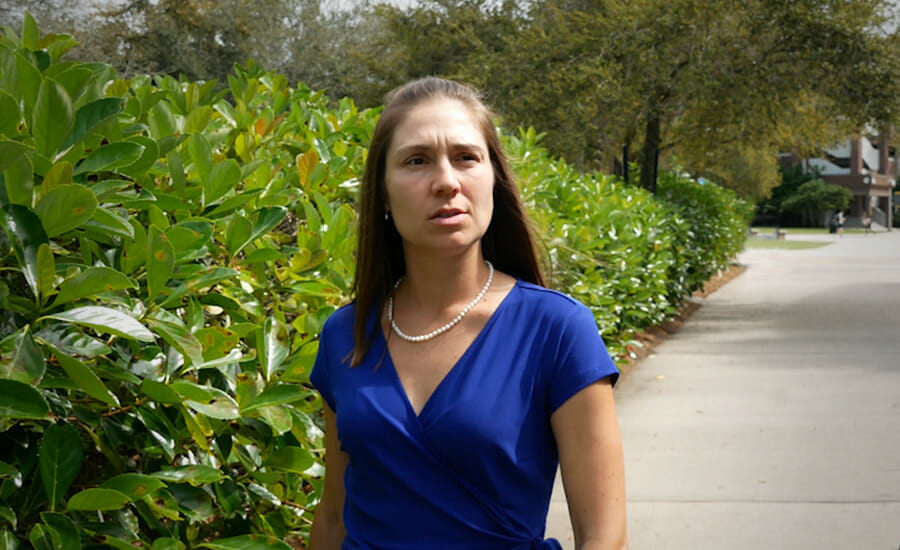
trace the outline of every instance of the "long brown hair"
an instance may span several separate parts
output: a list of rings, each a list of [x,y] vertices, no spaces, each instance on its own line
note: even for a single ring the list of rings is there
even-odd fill
[[[493,190],[494,208],[491,221],[482,240],[483,255],[501,271],[519,279],[544,286],[544,281],[530,223],[526,214],[506,156],[502,148],[493,121],[493,115],[476,90],[458,82],[432,77],[426,77],[403,85],[388,94],[385,108],[374,130],[363,174],[361,187],[357,261],[353,290],[356,302],[356,316],[354,324],[354,347],[350,366],[359,365],[371,347],[374,330],[379,330],[379,322],[370,330],[368,320],[373,309],[380,314],[396,280],[406,271],[401,238],[392,221],[386,219],[387,196],[385,182],[386,157],[395,129],[415,106],[432,99],[448,99],[458,101],[469,108],[486,141],[495,178]]]

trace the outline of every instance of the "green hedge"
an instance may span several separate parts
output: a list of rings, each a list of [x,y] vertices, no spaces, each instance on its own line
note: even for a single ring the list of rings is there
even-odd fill
[[[307,382],[322,322],[346,300],[352,278],[356,189],[377,111],[358,111],[349,99],[329,108],[329,98],[251,65],[236,69],[225,87],[164,77],[121,78],[107,65],[66,62],[61,57],[75,42],[66,35],[42,36],[28,15],[20,36],[5,28],[0,44],[0,542],[3,546],[169,548],[277,548],[305,537],[323,485],[321,402]],[[621,355],[630,332],[660,322],[692,290],[736,253],[744,207],[725,191],[676,179],[656,198],[601,174],[580,174],[540,149],[533,131],[505,138],[546,249],[555,285],[589,304],[614,352]],[[683,187],[696,199],[684,203]]]

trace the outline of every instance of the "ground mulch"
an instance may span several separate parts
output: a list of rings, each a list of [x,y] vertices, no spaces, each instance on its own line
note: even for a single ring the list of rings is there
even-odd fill
[[[744,265],[733,263],[706,282],[702,288],[694,292],[690,298],[684,302],[676,315],[660,324],[636,333],[631,337],[635,344],[629,345],[629,355],[618,359],[617,364],[621,372],[620,379],[624,378],[639,364],[641,360],[654,353],[656,347],[669,336],[677,332],[688,318],[698,309],[702,306],[703,299],[707,297],[732,280],[743,273],[747,269]]]

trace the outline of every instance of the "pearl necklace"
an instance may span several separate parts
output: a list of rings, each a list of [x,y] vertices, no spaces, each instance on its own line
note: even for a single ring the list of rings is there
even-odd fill
[[[429,340],[449,330],[458,324],[476,304],[480,302],[483,298],[490,286],[494,275],[494,268],[490,261],[484,260],[489,269],[489,275],[486,283],[476,297],[452,320],[446,324],[428,333],[417,336],[410,336],[401,331],[394,319],[393,314],[393,294],[388,298],[388,316],[392,330],[402,339],[411,342],[416,343]],[[394,286],[394,290],[401,284],[403,277],[401,277]]]

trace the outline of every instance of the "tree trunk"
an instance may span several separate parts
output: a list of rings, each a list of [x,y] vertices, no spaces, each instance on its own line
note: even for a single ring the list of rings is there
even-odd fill
[[[659,115],[652,112],[647,121],[645,129],[645,137],[641,154],[641,164],[640,183],[642,187],[655,194],[657,185],[657,175],[659,148],[661,141],[661,124]]]

